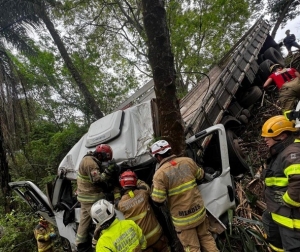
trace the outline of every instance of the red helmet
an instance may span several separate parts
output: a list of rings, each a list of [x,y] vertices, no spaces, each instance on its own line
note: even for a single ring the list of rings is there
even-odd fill
[[[109,145],[105,144],[101,144],[97,146],[95,150],[95,154],[99,156],[99,155],[101,156],[100,160],[103,161],[107,161],[111,160],[113,156],[113,152],[111,147]]]
[[[48,226],[49,223],[48,222],[45,218],[41,216],[39,220],[39,224],[43,226]]]
[[[126,187],[135,187],[137,183],[137,179],[138,179],[136,174],[132,171],[130,170],[128,170],[124,172],[120,175],[119,180],[120,184],[123,188]]]

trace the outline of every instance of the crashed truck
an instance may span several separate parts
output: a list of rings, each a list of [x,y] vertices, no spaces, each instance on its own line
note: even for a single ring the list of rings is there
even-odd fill
[[[251,118],[251,109],[255,103],[259,101],[262,95],[262,85],[269,75],[269,68],[272,63],[285,64],[278,45],[269,34],[270,26],[265,20],[259,19],[217,64],[210,69],[207,77],[203,78],[180,102],[180,108],[185,127],[185,131],[187,147],[186,153],[202,167],[213,173],[218,174],[211,182],[204,182],[199,185],[207,209],[212,220],[220,233],[226,229],[227,219],[227,210],[236,208],[234,181],[234,176],[247,172],[248,168],[241,146],[240,135],[242,130]],[[149,147],[156,137],[160,137],[158,115],[152,80],[121,105],[112,113],[98,120],[91,124],[87,133],[77,142],[60,163],[54,183],[49,183],[45,193],[30,181],[11,182],[10,186],[30,205],[35,212],[43,216],[57,227],[60,236],[63,240],[65,251],[76,251],[75,238],[80,216],[80,205],[74,194],[74,182],[76,186],[77,171],[82,157],[89,151],[93,151],[98,144],[105,143],[112,147],[114,159],[120,166],[129,167],[136,172],[139,178],[151,184],[157,161],[149,154]],[[161,220],[167,234],[172,242],[172,229],[166,215]],[[123,218],[119,212],[118,217]]]

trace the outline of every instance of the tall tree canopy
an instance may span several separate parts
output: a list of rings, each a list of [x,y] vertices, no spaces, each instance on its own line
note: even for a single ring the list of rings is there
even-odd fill
[[[170,29],[170,35],[172,50],[174,53],[175,67],[178,78],[177,86],[180,96],[184,95],[187,91],[188,87],[198,82],[201,77],[198,72],[206,72],[214,61],[215,62],[220,58],[241,35],[247,27],[246,23],[250,15],[250,9],[253,5],[246,0],[240,0],[234,1],[224,0],[202,1],[173,0],[165,2],[168,29]],[[135,73],[141,81],[141,84],[145,83],[146,79],[152,76],[147,55],[147,49],[145,29],[142,20],[141,1],[135,1],[131,0],[123,1],[119,0],[115,1],[91,1],[87,2],[79,1],[65,1],[64,6],[68,14],[64,19],[66,25],[74,24],[73,29],[69,31],[73,37],[79,35],[78,40],[85,44],[97,46],[96,50],[101,52],[106,51],[106,53],[100,54],[106,62],[111,62],[112,59],[117,62],[121,60],[127,66],[135,67]],[[106,57],[108,50],[110,52],[108,60]]]
[[[275,38],[278,28],[279,30],[280,24],[283,28],[287,23],[287,22],[296,18],[300,13],[300,2],[297,0],[269,0],[268,2],[268,6],[267,8],[270,15],[270,21],[275,24],[274,25],[271,35],[274,39]]]

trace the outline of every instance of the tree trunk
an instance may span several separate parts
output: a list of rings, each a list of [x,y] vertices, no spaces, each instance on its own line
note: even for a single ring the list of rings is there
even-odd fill
[[[47,14],[43,8],[42,6],[37,12],[38,14],[45,24],[53,39],[67,67],[78,86],[84,97],[86,101],[86,104],[91,107],[90,108],[96,118],[98,119],[103,117],[103,114],[100,109],[96,101],[93,96],[92,96],[85,83],[84,83],[80,74],[74,65],[64,45],[64,44],[59,35],[55,29],[53,24],[47,15]]]
[[[273,38],[275,38],[277,31],[285,16],[288,11],[289,8],[293,1],[294,0],[288,0],[286,3],[285,7],[284,8],[280,14],[280,15],[277,20],[272,31],[271,36]]]
[[[5,213],[10,213],[11,211],[11,206],[10,202],[11,196],[11,189],[8,184],[10,181],[11,183],[11,177],[9,173],[8,163],[6,158],[6,154],[3,139],[2,131],[0,128],[0,174],[1,182],[0,180],[1,185],[1,189],[3,196],[4,201],[3,204]]]
[[[184,127],[179,107],[179,103],[176,96],[176,76],[173,55],[171,51],[171,46],[169,32],[166,20],[166,12],[164,6],[164,1],[160,0],[142,0],[143,6],[143,17],[144,25],[148,40],[148,55],[153,74],[155,94],[156,93],[159,116],[161,135],[162,139],[169,141],[172,147],[173,152],[178,155],[182,154],[185,149]]]

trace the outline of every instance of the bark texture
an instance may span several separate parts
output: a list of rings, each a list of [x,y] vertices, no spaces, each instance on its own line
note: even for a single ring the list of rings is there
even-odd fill
[[[10,202],[11,196],[11,189],[8,184],[10,181],[11,183],[11,177],[9,173],[9,169],[6,157],[6,153],[4,145],[3,138],[2,130],[0,127],[0,171],[1,185],[1,189],[3,196],[4,200],[3,204],[5,213],[10,213],[11,211],[11,206]]]
[[[182,154],[185,147],[184,129],[179,107],[179,102],[176,96],[176,75],[174,63],[174,57],[171,51],[171,45],[168,26],[167,26],[165,6],[164,5],[164,1],[160,0],[142,0],[143,8],[143,18],[145,30],[147,35],[148,51],[148,57],[152,69],[154,82],[154,87],[157,99],[157,103],[159,112],[159,117],[161,134],[161,138],[170,142],[173,152],[178,155]]]
[[[287,2],[286,0],[286,4],[285,6],[281,12],[275,24],[271,34],[272,37],[275,38],[277,31],[280,25],[285,17],[287,13],[289,8],[291,5],[293,1],[294,0],[288,0]]]

